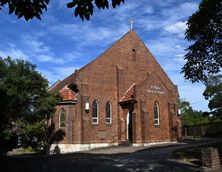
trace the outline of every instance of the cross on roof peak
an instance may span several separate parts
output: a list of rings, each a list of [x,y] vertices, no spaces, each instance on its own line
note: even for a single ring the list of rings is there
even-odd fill
[[[130,24],[130,28],[132,31],[133,27],[134,20],[131,18],[128,20]]]

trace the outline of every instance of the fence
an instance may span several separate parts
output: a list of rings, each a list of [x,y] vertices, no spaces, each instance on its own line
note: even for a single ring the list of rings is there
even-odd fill
[[[207,137],[222,136],[222,122],[212,123],[214,122],[200,125],[185,127],[183,127],[183,135],[185,138],[194,137]]]

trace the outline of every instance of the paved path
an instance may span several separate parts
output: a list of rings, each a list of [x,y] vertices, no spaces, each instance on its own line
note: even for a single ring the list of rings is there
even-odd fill
[[[118,150],[120,152],[131,152],[131,154],[128,154],[124,156],[121,156],[115,159],[113,164],[106,164],[98,166],[99,167],[95,170],[98,171],[103,171],[109,169],[110,165],[111,165],[115,167],[119,167],[114,171],[133,171],[131,172],[138,171],[157,171],[163,172],[167,171],[172,172],[177,172],[200,171],[209,171],[205,168],[200,168],[199,166],[179,160],[174,159],[171,157],[171,153],[176,150],[182,148],[207,144],[212,143],[222,142],[222,138],[217,139],[207,140],[202,140],[197,142],[189,143],[166,144],[156,147],[157,146],[145,147],[137,147],[139,148],[131,147],[119,147]],[[96,154],[100,153],[101,154],[112,154],[117,152],[118,151],[114,148],[106,148],[108,149],[92,150],[87,152],[89,153]],[[110,171],[113,171],[113,168],[110,168]]]
[[[174,159],[171,156],[172,151],[177,149],[182,148],[201,145],[211,143],[222,142],[222,138],[219,139],[207,140],[195,142],[196,143],[183,144],[163,145],[159,147],[145,147],[135,148],[131,147],[123,146],[112,148],[108,148],[93,150],[85,152],[77,153],[55,156],[32,155],[14,156],[9,157],[9,160],[4,163],[0,170],[1,171],[11,171],[15,172],[23,171],[42,172],[75,171],[86,172],[90,171],[95,172],[135,172],[139,171],[160,172],[177,172],[204,171],[208,171],[198,166]]]

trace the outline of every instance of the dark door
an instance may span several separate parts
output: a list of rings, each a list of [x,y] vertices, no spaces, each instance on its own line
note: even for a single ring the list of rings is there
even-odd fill
[[[133,112],[129,111],[128,118],[128,123],[129,121],[128,126],[128,141],[131,142],[133,141],[132,126],[132,113]]]

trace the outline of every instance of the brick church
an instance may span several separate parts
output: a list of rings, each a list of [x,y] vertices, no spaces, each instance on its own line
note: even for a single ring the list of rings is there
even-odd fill
[[[56,111],[53,119],[56,129],[61,129],[65,131],[65,136],[63,140],[57,144],[52,144],[51,149],[58,145],[61,152],[72,152],[99,147],[103,147],[128,143],[133,146],[147,146],[153,144],[171,142],[177,141],[181,136],[181,123],[178,114],[178,108],[177,101],[179,97],[177,87],[169,78],[148,49],[132,28],[128,33],[127,33],[102,54],[94,60],[69,76],[63,80],[56,83],[49,88],[49,92],[59,92],[62,98],[60,104],[56,106]]]

